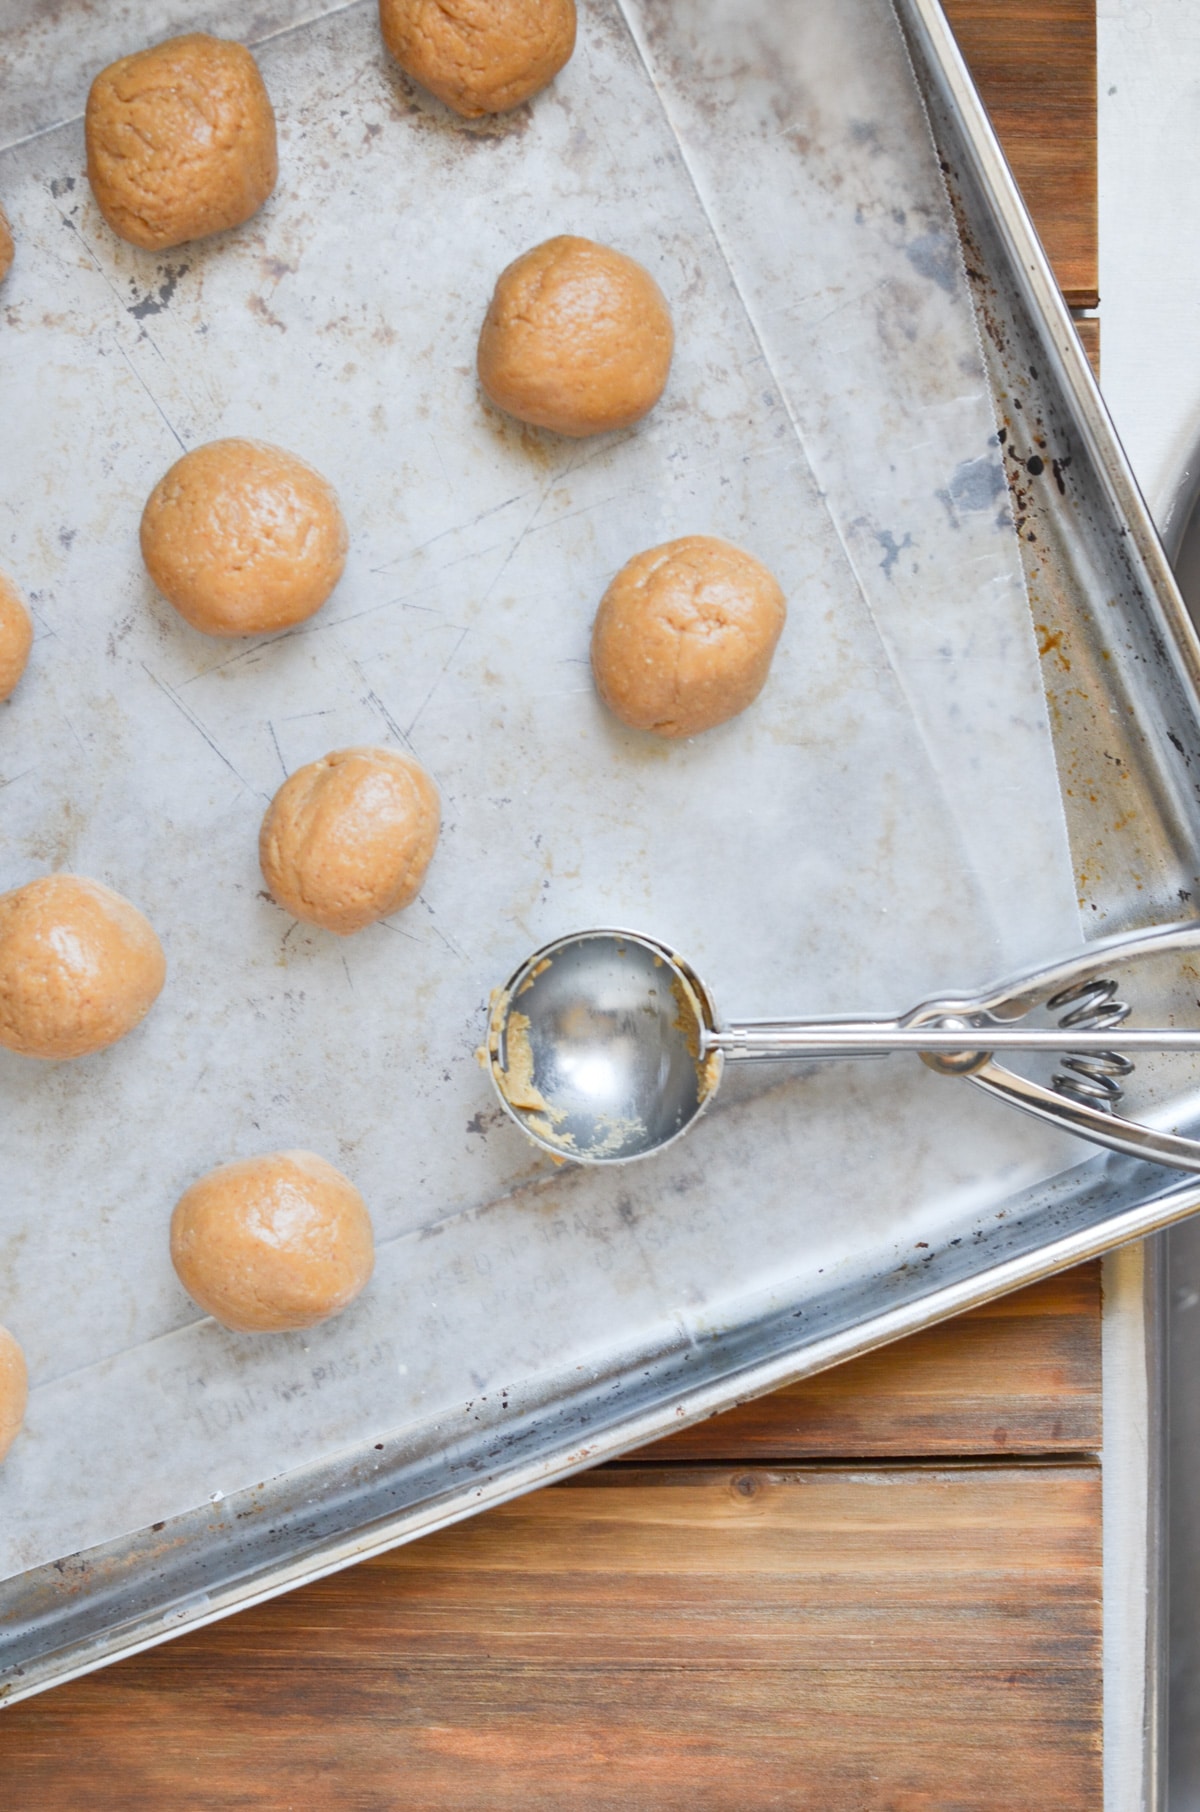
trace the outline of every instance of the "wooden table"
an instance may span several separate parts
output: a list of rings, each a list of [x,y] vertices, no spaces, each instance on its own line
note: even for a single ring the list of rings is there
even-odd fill
[[[318,1812],[571,1812],[736,1812],[907,1812],[1099,1807],[1101,1792],[1100,1272],[1093,1264],[663,1442],[630,1461],[604,1467],[7,1711],[0,1718],[0,1803],[13,1812],[243,1812]],[[1096,307],[1095,0],[951,0],[949,10],[1071,304]],[[1094,317],[1082,324],[1094,357],[1099,345]]]

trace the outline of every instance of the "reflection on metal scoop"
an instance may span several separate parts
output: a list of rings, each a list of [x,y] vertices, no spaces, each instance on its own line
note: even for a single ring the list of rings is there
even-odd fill
[[[488,1039],[489,1067],[505,1108],[535,1141],[559,1156],[586,1163],[630,1159],[657,1150],[684,1131],[703,1109],[719,1082],[723,1054],[707,1042],[716,1029],[708,993],[696,975],[667,947],[635,934],[603,930],[566,937],[536,952],[493,998]]]
[[[664,943],[629,931],[598,928],[561,938],[534,953],[492,999],[485,1056],[502,1105],[528,1136],[558,1158],[583,1163],[622,1162],[649,1155],[674,1142],[703,1112],[719,1086],[724,1061],[880,1056],[909,1049],[940,1073],[962,1075],[1000,1099],[1110,1148],[1200,1174],[1200,1142],[1154,1129],[1114,1113],[1134,1050],[1200,1051],[1200,1029],[1129,1029],[1122,1024],[1129,1012],[1103,971],[1141,956],[1200,953],[1200,925],[1190,921],[1140,935],[1099,940],[1078,956],[1022,975],[980,995],[929,1001],[898,1018],[757,1021],[721,1025],[709,991],[690,965]],[[995,1052],[1017,1049],[1062,1054],[1064,1071],[1049,1089],[996,1063]],[[1054,1028],[1014,1025],[1037,1006],[1073,1007]]]

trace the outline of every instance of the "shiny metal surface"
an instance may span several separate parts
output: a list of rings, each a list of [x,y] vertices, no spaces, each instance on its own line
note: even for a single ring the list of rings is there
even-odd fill
[[[536,1145],[574,1163],[621,1163],[648,1156],[682,1137],[705,1109],[719,1086],[722,1060],[815,1060],[912,1052],[939,1073],[964,1075],[996,1098],[1116,1151],[1200,1174],[1200,1143],[1120,1117],[1113,1111],[1123,1091],[1114,1078],[1133,1075],[1129,1051],[1200,1052],[1200,1030],[1120,1028],[1131,1008],[1113,999],[1116,983],[1097,978],[1097,965],[1122,966],[1145,956],[1200,956],[1200,925],[1186,923],[1137,936],[1116,936],[1089,950],[971,997],[928,1002],[897,1018],[787,1020],[721,1023],[709,992],[689,965],[665,944],[637,933],[596,928],[559,939],[533,953],[493,998],[487,1038],[489,1069],[501,1106]],[[1071,1049],[1049,1089],[994,1062],[995,1051],[1062,1052],[1068,1036]],[[1056,1029],[1013,1023],[1043,1003],[1052,1009],[1070,1008]]]
[[[488,1047],[491,1074],[501,1106],[538,1146],[576,1162],[622,1162],[662,1148],[689,1129],[716,1091],[721,1064],[705,1047],[716,1023],[707,991],[691,969],[666,946],[634,933],[599,928],[557,940],[534,953],[495,995],[489,1020]]]
[[[1054,1074],[1052,1086],[1067,1097],[1111,1112],[1124,1095],[1123,1079],[1131,1075],[1134,1067],[1130,1059],[1111,1050],[1095,1050],[1089,1054],[1077,1048],[1063,1058],[1063,1073]],[[1046,1003],[1052,1012],[1061,1012],[1060,1025],[1065,1030],[1107,1029],[1123,1024],[1131,1012],[1130,1004],[1117,1000],[1115,981],[1096,979],[1060,991]]]
[[[1166,1240],[1166,1282],[1161,1319],[1166,1373],[1159,1457],[1166,1480],[1166,1510],[1164,1536],[1166,1644],[1167,1648],[1168,1806],[1171,1812],[1196,1812],[1200,1805],[1200,1516],[1200,1393],[1195,1386],[1200,1367],[1200,1218],[1173,1228]]]
[[[1116,1154],[1091,1158],[1053,1181],[974,1201],[917,1256],[892,1231],[878,1240],[868,1265],[847,1265],[800,1300],[770,1300],[735,1324],[687,1327],[602,1359],[586,1373],[543,1378],[527,1397],[474,1400],[432,1424],[294,1471],[196,1511],[0,1585],[0,1698],[18,1699],[373,1554],[930,1324],[1059,1269],[1182,1220],[1200,1206],[1200,1184]],[[1081,904],[1099,934],[1173,924],[1199,894],[1200,805],[1191,768],[1200,750],[1197,698],[1200,651],[1043,254],[936,0],[898,0],[897,7],[959,220],[1007,455],[1031,600],[1045,649],[1043,665]],[[1200,1108],[1164,1088],[1165,1111],[1181,1132],[1200,1130]],[[621,1211],[636,1220],[642,1207],[635,1182]],[[1041,441],[1043,473],[1035,480],[1028,464]],[[526,1222],[540,1233],[542,1220],[531,1203]]]
[[[1170,1812],[1197,1812],[1200,1807],[1200,1516],[1200,1394],[1195,1386],[1200,1373],[1200,1217],[1173,1227],[1160,1243],[1164,1285],[1157,1302],[1156,1328],[1162,1347],[1161,1423],[1156,1429],[1156,1460],[1166,1488],[1161,1533],[1166,1718],[1166,1805]],[[1196,487],[1197,454],[1193,453],[1170,515],[1164,539],[1172,557],[1182,596],[1194,620],[1200,620],[1200,515]]]

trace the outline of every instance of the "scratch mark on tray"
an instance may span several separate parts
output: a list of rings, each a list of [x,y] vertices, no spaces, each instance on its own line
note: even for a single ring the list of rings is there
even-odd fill
[[[411,737],[422,715],[439,687],[469,632],[465,627],[461,632],[451,651],[408,727],[407,736]]]
[[[569,458],[561,473],[551,476],[551,484],[583,470],[598,460],[615,453],[635,439],[636,430],[630,429],[599,437],[601,444],[586,451],[580,446]]]
[[[395,924],[389,918],[376,921],[382,927],[418,944],[423,944],[425,940]]]
[[[206,728],[169,685],[158,677],[143,661],[142,666],[147,675],[181,713],[247,791],[254,790],[224,753]]]
[[[24,770],[8,779],[0,778],[0,791],[15,784],[28,775],[36,771],[38,763],[29,769]]]
[[[411,753],[415,753],[408,735],[402,728],[369,682],[360,662],[347,655],[349,663],[366,689],[363,702],[371,706],[382,719],[390,731]]]
[[[38,127],[14,139],[0,142],[0,154],[4,154],[21,148],[58,131],[65,126],[81,122],[84,116],[80,113],[75,115],[56,120],[46,125]]]
[[[352,994],[355,992],[346,957],[344,954],[341,954],[341,961],[346,977],[349,989]]]
[[[69,718],[60,708],[58,714],[63,722],[78,745],[81,751],[91,764],[86,745]]]
[[[90,262],[94,270],[101,278],[124,314],[130,313],[127,303],[110,278],[103,262],[73,220],[61,210],[57,209],[60,220],[72,234]],[[162,420],[183,452],[187,451],[186,445],[118,338],[117,348],[132,374],[144,391]],[[145,339],[163,364],[167,363],[162,352],[145,326],[140,323],[140,337]]]
[[[458,500],[454,485],[441,453],[436,437],[431,432],[429,437],[449,493],[457,504]]]
[[[306,633],[313,633],[319,628],[329,628],[328,624],[316,625],[304,625],[285,630],[268,639],[256,641],[253,645],[203,669],[186,680],[178,690],[182,690],[199,680],[221,671],[230,666],[261,656],[267,648]]]
[[[285,778],[287,777],[288,772],[280,747],[273,722],[268,719],[268,729]]]
[[[533,528],[554,487],[570,476],[575,464],[574,458],[569,458],[562,470],[552,473],[541,488],[537,502],[531,514],[519,533],[480,600],[481,605],[486,604],[509,566]]]
[[[887,286],[880,284],[874,284],[867,288],[844,297],[819,316],[811,317],[805,313],[805,299],[781,311],[786,317],[803,323],[808,331],[813,332],[848,308],[860,304]]]
[[[440,578],[454,566],[464,562],[483,558],[505,544],[497,543],[477,552],[466,553],[436,570],[435,574],[413,592],[398,594],[379,603],[337,617],[324,624],[313,625],[313,629],[338,629],[389,609],[398,607],[408,611],[417,611],[432,617],[440,617],[444,613],[435,605],[422,605],[414,601],[424,592],[437,591]],[[461,628],[458,624],[448,623],[449,628]],[[289,633],[305,633],[305,631],[295,631]]]
[[[485,521],[529,496],[533,487],[530,487],[471,517],[468,521],[455,524],[378,566],[370,569],[373,576],[385,573],[404,561],[424,552],[445,538],[459,534]]]
[[[268,44],[273,44],[309,29],[313,23],[312,19],[306,16],[298,22],[280,26],[257,37],[251,36],[244,40],[252,50]],[[341,0],[341,4],[331,5],[319,15],[321,25],[325,26],[329,21],[345,11],[352,10],[359,4],[361,0]]]
[[[544,533],[576,518],[597,512],[626,499],[643,494],[644,486],[630,486],[607,497],[589,502],[577,509],[560,513],[549,520],[529,529],[526,533],[533,534]],[[713,468],[720,467],[727,468],[730,462],[719,458],[705,463]],[[699,466],[691,469],[698,472],[705,468]],[[747,463],[746,457],[740,463]]]
[[[408,596],[418,596],[423,591],[431,589],[436,583],[436,577],[446,573],[459,564],[484,559],[490,554],[508,546],[508,541],[502,540],[479,549],[472,548],[459,552],[451,559],[440,565],[433,566],[431,570],[434,576],[425,580],[410,593],[401,594],[391,602],[401,601]],[[445,532],[449,534],[456,534],[464,532],[462,528]],[[401,563],[399,559],[391,563],[392,568]]]
[[[186,444],[124,348],[118,340],[117,349],[135,379],[141,387],[182,452],[187,453]]]
[[[388,599],[383,602],[346,615],[337,619],[336,625],[331,625],[339,628],[398,605],[407,609],[417,609],[431,615],[441,614],[433,607],[416,605],[408,602],[405,594]]]
[[[447,949],[461,961],[467,962],[466,954],[453,938],[434,923],[431,928]],[[433,910],[422,897],[421,903],[426,906],[432,918]]]

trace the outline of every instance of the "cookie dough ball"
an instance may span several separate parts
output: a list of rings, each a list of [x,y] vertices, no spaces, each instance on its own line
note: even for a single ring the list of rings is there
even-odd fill
[[[255,60],[244,46],[199,32],[178,37],[119,60],[102,71],[93,81],[84,113],[88,176],[101,213],[115,234],[139,247],[159,251],[237,226],[251,217],[274,190],[278,169],[274,112]]]
[[[176,462],[156,485],[143,511],[140,533],[143,560],[156,586],[192,627],[212,636],[233,637],[278,630],[309,618],[324,604],[343,573],[349,538],[335,492],[322,476],[298,457],[260,441],[228,439],[202,445]]]
[[[162,988],[165,977],[164,953],[150,924],[128,900],[101,884],[68,873],[41,878],[0,896],[0,1044],[22,1054],[47,1059],[73,1058],[104,1049],[132,1031],[146,1015]]]
[[[15,688],[25,669],[33,640],[33,624],[28,610],[12,583],[0,572],[0,702],[8,698]]]
[[[0,282],[7,275],[12,263],[14,255],[14,243],[7,218],[2,208],[0,208]]]
[[[468,118],[502,113],[515,108],[545,87],[568,61],[575,45],[576,15],[574,0],[380,0],[380,24],[386,46],[406,73],[459,114]]]
[[[14,1337],[0,1325],[0,1463],[4,1459],[23,1424],[28,1395],[28,1381],[26,1365],[22,1349]]]
[[[437,843],[440,825],[440,799],[433,781],[416,762],[385,747],[361,747],[333,752],[291,774],[275,796],[263,820],[260,835],[260,863],[267,886],[278,903],[296,917],[346,936],[408,905],[419,891]]]
[[[207,1174],[188,1189],[174,1208],[170,1233],[171,1257],[181,1283],[198,1305],[226,1327],[238,1331],[279,1331],[307,1328],[338,1314],[359,1294],[371,1276],[375,1257],[371,1221],[360,1193],[337,1169],[315,1154],[294,1150],[228,1164]]]
[[[647,270],[622,253],[583,238],[562,236],[546,241],[508,265],[499,278],[481,330],[477,355],[478,376],[486,394],[499,408],[526,422],[577,438],[629,426],[639,420],[658,402],[667,380],[675,339],[666,299]]]
[[[593,627],[591,658],[596,685],[606,705],[627,724],[670,738],[689,737],[719,725],[744,710],[761,692],[785,621],[786,603],[777,581],[759,561],[726,541],[706,536],[689,536],[651,549],[635,557],[617,574],[603,597]]]

